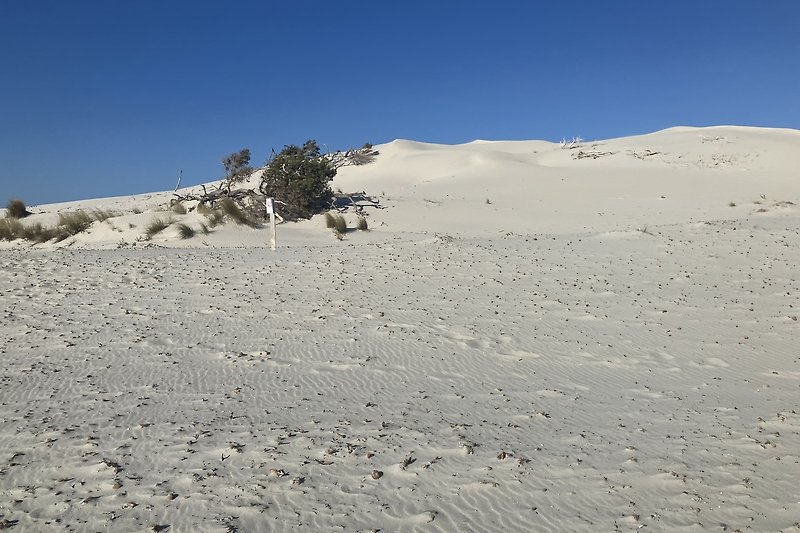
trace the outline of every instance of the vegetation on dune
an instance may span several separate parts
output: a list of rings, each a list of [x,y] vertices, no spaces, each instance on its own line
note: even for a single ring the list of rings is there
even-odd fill
[[[331,204],[333,193],[329,185],[336,174],[336,169],[330,159],[321,155],[319,147],[315,140],[309,140],[301,147],[294,145],[288,145],[268,163],[263,175],[259,190],[265,197],[272,197],[280,200],[281,216],[289,220],[307,218],[328,208]]]
[[[148,239],[151,238],[165,229],[170,226],[173,222],[171,215],[166,217],[157,217],[152,220],[146,227],[145,234]]]
[[[74,235],[83,231],[89,228],[95,219],[83,210],[76,210],[78,211],[71,212],[59,213],[58,226],[64,228],[69,235]]]
[[[246,225],[250,227],[257,227],[257,222],[247,213],[231,198],[224,198],[218,202],[219,207],[224,214],[225,215],[238,224]]]
[[[181,239],[189,239],[195,236],[196,232],[192,227],[184,223],[180,223],[176,226]]]
[[[28,211],[25,204],[22,200],[16,199],[10,199],[6,206],[6,218],[20,219],[31,215],[32,213]]]
[[[24,226],[17,218],[8,217],[0,219],[0,240],[12,241],[21,238]]]
[[[222,209],[217,208],[212,210],[210,209],[207,211],[206,216],[208,219],[209,224],[212,228],[224,222],[225,214]]]
[[[253,168],[249,165],[251,154],[249,149],[243,149],[238,152],[232,154],[222,159],[222,163],[225,170],[225,180],[230,184],[237,183],[245,180],[253,172]]]
[[[207,235],[211,229],[227,220],[254,228],[266,217],[265,198],[275,198],[279,221],[305,219],[331,208],[344,211],[351,207],[359,214],[357,229],[366,230],[368,226],[362,212],[364,205],[381,207],[364,193],[334,196],[330,184],[340,167],[351,165],[364,165],[373,161],[379,153],[368,143],[361,148],[323,155],[316,141],[310,139],[301,146],[288,145],[266,162],[258,189],[232,188],[233,184],[244,182],[255,171],[250,165],[251,150],[243,149],[222,159],[226,177],[221,185],[207,192],[203,186],[203,194],[176,195],[170,205],[170,216],[156,217],[146,227],[144,238],[149,239],[173,224],[172,214],[187,215],[186,201],[197,201],[197,213],[205,216],[207,220],[196,229],[186,224],[178,224],[178,232],[181,238],[190,238],[200,231]],[[10,241],[20,239],[38,243],[53,241],[58,242],[88,230],[96,220],[102,222],[117,216],[116,212],[102,209],[82,210],[60,213],[56,226],[46,227],[39,223],[25,224],[19,220],[31,215],[22,201],[14,199],[8,202],[6,216],[0,220],[0,240]],[[325,213],[326,225],[341,239],[348,229],[344,217],[337,213]],[[138,215],[143,212],[141,207],[132,207],[131,212]],[[112,229],[120,230],[110,222]]]
[[[17,217],[10,217],[0,220],[0,240],[9,240],[22,239],[37,243],[42,243],[50,241],[60,242],[72,236],[86,231],[96,221],[104,221],[117,215],[113,211],[96,209],[89,212],[79,210],[59,213],[57,225],[51,227],[47,227],[38,222],[30,224],[23,224]]]

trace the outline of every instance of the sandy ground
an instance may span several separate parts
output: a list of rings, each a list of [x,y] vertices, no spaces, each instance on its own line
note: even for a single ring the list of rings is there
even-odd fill
[[[374,229],[336,242],[313,221],[290,230],[277,253],[264,246],[264,230],[224,229],[216,237],[243,236],[235,243],[164,240],[116,247],[117,239],[75,241],[66,247],[7,245],[0,252],[1,336],[0,359],[0,525],[23,531],[797,531],[800,527],[800,321],[800,184],[782,159],[777,171],[763,165],[712,198],[660,183],[640,193],[660,205],[681,194],[695,202],[652,213],[653,224],[642,224],[646,205],[609,214],[564,215],[560,233],[535,224],[542,213],[516,216],[529,205],[503,190],[489,204],[478,186],[461,188],[469,198],[430,197],[434,186],[406,182],[387,192],[406,212],[390,207],[371,216]],[[341,183],[391,185],[396,167],[384,161],[373,176],[357,181],[369,166],[346,172]],[[631,179],[641,168],[603,167],[597,158],[591,172]],[[655,170],[689,183],[699,175],[669,166]],[[493,223],[466,218],[477,207],[494,210]],[[772,136],[793,142],[794,134],[768,132],[764,158],[774,153]],[[413,205],[418,227],[416,233],[403,229]],[[435,209],[449,210],[450,218],[424,219]],[[416,159],[440,147],[412,147]],[[751,203],[765,187],[773,187],[764,203]],[[622,195],[611,187],[600,204]],[[569,152],[551,148],[537,160]],[[541,204],[548,214],[565,206]],[[646,143],[646,136],[615,143]],[[733,179],[723,171],[707,179]]]

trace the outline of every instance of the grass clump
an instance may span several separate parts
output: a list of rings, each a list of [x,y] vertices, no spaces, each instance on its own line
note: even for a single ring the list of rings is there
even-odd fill
[[[109,210],[98,209],[94,209],[91,213],[91,217],[95,220],[102,222],[106,220],[117,216],[116,212]]]
[[[207,211],[206,217],[208,218],[209,224],[212,227],[222,224],[224,220],[225,214],[221,209],[215,209]]]
[[[326,227],[333,230],[333,232],[337,239],[342,240],[347,230],[347,225],[346,221],[342,215],[337,213],[326,212],[325,215]]]
[[[0,240],[12,241],[22,237],[23,229],[23,225],[18,219],[11,217],[8,217],[0,219]]]
[[[335,223],[334,230],[339,233],[344,234],[347,230],[347,224],[345,218],[339,214],[334,215]]]
[[[43,243],[49,241],[57,236],[59,230],[56,228],[43,227],[41,223],[36,223],[26,226],[24,226],[21,231],[21,237],[26,240],[38,243]]]
[[[173,220],[169,217],[164,218],[160,217],[156,217],[147,225],[145,233],[147,238],[151,238],[155,235],[159,233],[168,227],[173,223]]]
[[[180,223],[176,225],[181,239],[189,239],[195,236],[196,232],[192,227],[184,223]]]
[[[359,216],[358,219],[357,226],[358,230],[365,231],[369,230],[368,229],[368,224],[366,218],[363,216]]]
[[[210,233],[210,229],[209,228],[206,224],[201,222],[200,225],[200,230],[204,235],[208,235]]]
[[[81,209],[73,212],[59,213],[58,226],[61,227],[68,236],[74,235],[82,232],[89,228],[94,221],[94,218]]]
[[[32,214],[32,213],[28,211],[25,204],[22,200],[16,199],[10,199],[6,206],[6,217],[8,218],[19,219],[24,218]]]
[[[171,211],[176,214],[180,215],[184,215],[187,214],[187,210],[185,206],[180,202],[175,202],[171,207]]]
[[[224,198],[219,202],[219,206],[224,213],[226,215],[232,220],[238,224],[246,225],[250,227],[255,227],[257,223],[230,198]]]
[[[728,206],[731,207],[736,207],[737,204],[734,202],[732,201],[728,203]]]

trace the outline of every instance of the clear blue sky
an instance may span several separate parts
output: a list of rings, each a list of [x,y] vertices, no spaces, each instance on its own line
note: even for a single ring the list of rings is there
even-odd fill
[[[800,0],[540,1],[315,1],[39,0],[0,1],[0,202],[16,196],[30,204],[171,189],[181,168],[186,186],[222,177],[221,157],[247,146],[256,165],[263,164],[271,149],[312,138],[332,150],[402,138],[455,144],[476,139],[558,139],[575,136],[595,139],[650,132],[671,126],[732,124],[800,128]]]

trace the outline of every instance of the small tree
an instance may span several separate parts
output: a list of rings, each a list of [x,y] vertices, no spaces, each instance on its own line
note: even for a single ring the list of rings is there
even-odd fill
[[[336,170],[330,160],[322,156],[315,140],[309,140],[301,147],[294,145],[288,145],[273,159],[269,162],[264,172],[260,186],[260,192],[269,197],[273,197],[285,203],[281,208],[282,216],[287,219],[309,218],[314,214],[329,208],[333,195],[329,185],[336,174]]]
[[[244,180],[252,173],[253,169],[249,166],[251,154],[249,149],[244,149],[222,159],[222,163],[225,170],[225,179],[230,183],[235,183]]]

